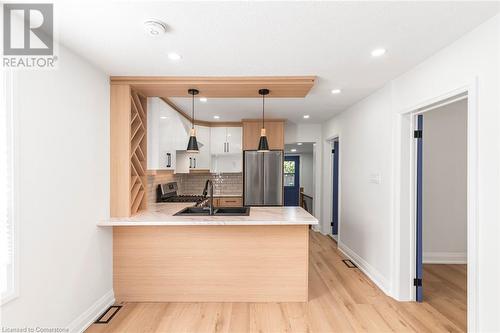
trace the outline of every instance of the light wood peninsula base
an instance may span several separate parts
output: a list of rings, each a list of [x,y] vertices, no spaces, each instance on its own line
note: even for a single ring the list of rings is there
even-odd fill
[[[308,298],[308,225],[189,225],[185,226],[113,226],[113,245],[114,293],[117,301],[138,302],[306,302]]]

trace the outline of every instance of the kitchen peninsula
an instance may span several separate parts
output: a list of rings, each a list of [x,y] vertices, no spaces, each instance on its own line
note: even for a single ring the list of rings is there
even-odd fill
[[[175,213],[193,204],[187,203],[161,203],[150,205],[147,210],[132,217],[111,218],[98,224],[102,227],[113,227],[113,255],[114,293],[117,301],[142,302],[303,302],[308,301],[308,239],[309,225],[318,224],[317,219],[299,207],[251,207],[249,216],[174,216]]]
[[[257,105],[262,105],[266,94],[273,98],[304,98],[314,84],[315,76],[295,77],[111,77],[110,106],[110,218],[99,223],[100,228],[113,227],[113,287],[117,302],[304,302],[308,300],[308,256],[309,226],[319,222],[301,207],[283,207],[283,162],[285,119],[265,119],[266,129],[262,129],[264,118],[222,122],[201,120],[195,117],[196,98],[256,98]],[[199,197],[206,190],[198,187],[206,181],[211,181],[211,209],[218,208],[215,216],[199,214],[179,216],[177,213],[196,202],[167,202]],[[216,216],[223,206],[227,212],[259,205],[268,207],[250,207],[249,214],[233,213]],[[213,186],[214,181],[221,190],[222,197],[215,198]],[[181,109],[188,96],[190,108]],[[254,150],[265,151],[266,156],[255,154]],[[228,193],[238,197],[223,198]]]

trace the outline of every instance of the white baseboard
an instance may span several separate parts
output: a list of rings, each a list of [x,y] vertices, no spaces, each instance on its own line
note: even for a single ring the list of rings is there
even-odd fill
[[[352,250],[340,241],[338,241],[338,249],[344,254],[352,261],[356,264],[361,271],[371,280],[387,295],[393,297],[390,292],[390,287],[385,277],[377,270]]]
[[[467,253],[453,252],[423,252],[423,263],[434,264],[467,264]]]
[[[113,290],[110,290],[93,304],[85,311],[68,325],[69,333],[81,333],[85,331],[109,306],[113,305],[115,301],[114,294]]]

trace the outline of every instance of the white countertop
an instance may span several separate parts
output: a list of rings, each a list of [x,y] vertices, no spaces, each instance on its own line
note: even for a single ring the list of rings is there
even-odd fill
[[[98,226],[108,227],[111,226],[171,226],[194,225],[314,225],[318,224],[318,220],[301,207],[251,207],[249,216],[174,216],[175,213],[186,207],[194,205],[191,203],[156,203],[149,205],[148,210],[128,218],[112,218],[99,222]]]

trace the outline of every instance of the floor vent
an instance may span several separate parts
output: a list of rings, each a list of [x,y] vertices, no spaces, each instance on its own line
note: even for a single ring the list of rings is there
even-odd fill
[[[114,306],[110,306],[95,322],[95,324],[108,324],[112,319],[118,312],[122,307],[123,306],[116,305],[112,305]]]
[[[342,260],[347,267],[350,268],[357,268],[357,267],[352,261],[348,259],[343,259],[345,260]]]

